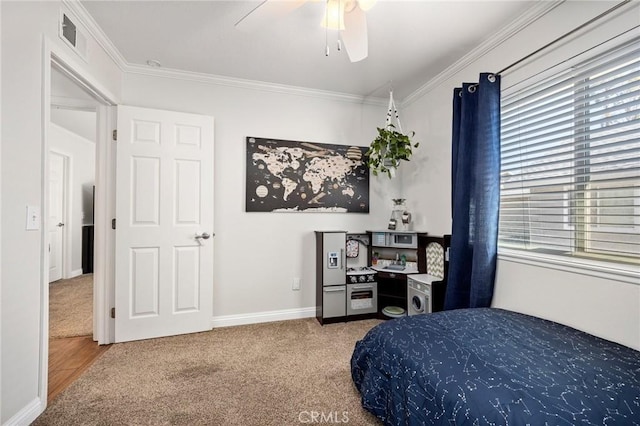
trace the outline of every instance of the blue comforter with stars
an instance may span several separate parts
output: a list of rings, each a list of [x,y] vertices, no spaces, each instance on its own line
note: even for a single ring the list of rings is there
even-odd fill
[[[557,323],[493,307],[447,311],[401,318],[379,324],[356,344],[351,360],[352,379],[361,396],[362,405],[387,425],[640,425],[640,352]]]

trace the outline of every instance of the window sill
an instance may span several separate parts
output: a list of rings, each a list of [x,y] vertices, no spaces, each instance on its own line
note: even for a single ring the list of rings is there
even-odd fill
[[[564,271],[579,274],[591,276],[640,285],[640,271],[637,266],[612,263],[588,259],[570,258],[564,257],[518,250],[506,249],[499,249],[498,255],[498,259],[501,260]]]

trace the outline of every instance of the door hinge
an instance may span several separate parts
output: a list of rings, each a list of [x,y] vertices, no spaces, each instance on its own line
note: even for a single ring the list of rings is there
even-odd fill
[[[117,129],[116,129],[112,131],[112,137],[113,141],[117,141]]]
[[[111,307],[111,313],[110,311],[111,318],[115,319],[115,307],[113,307],[112,309]]]
[[[116,228],[116,218],[113,218],[111,222],[111,226],[114,231]]]

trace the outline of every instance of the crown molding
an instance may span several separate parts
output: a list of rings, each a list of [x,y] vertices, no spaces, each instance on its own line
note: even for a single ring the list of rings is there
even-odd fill
[[[507,26],[495,33],[471,51],[412,93],[403,99],[400,106],[405,107],[416,101],[471,64],[496,48],[504,42],[567,0],[554,0],[552,1],[540,1],[525,12],[513,21]]]
[[[324,99],[362,104],[377,105],[386,105],[388,100],[377,97],[367,97],[349,94],[274,83],[230,77],[165,68],[153,68],[140,65],[127,65],[124,71],[129,74],[136,74],[155,77],[205,83],[222,86],[292,95],[310,97],[318,99]]]
[[[355,95],[259,81],[228,77],[210,74],[191,72],[167,68],[155,69],[139,65],[129,64],[119,51],[84,7],[79,0],[61,0],[63,5],[69,9],[80,21],[94,39],[120,69],[123,73],[127,73],[206,83],[215,85],[276,93],[379,106],[386,105],[387,100],[383,98]],[[497,47],[502,43],[567,0],[553,0],[551,1],[540,1],[516,19],[509,25],[493,35],[467,54],[412,93],[399,102],[399,107],[406,107],[420,98],[466,67]]]
[[[114,62],[123,73],[127,65],[126,60],[96,22],[79,0],[61,0],[63,5],[70,10],[84,26],[90,35]]]
[[[338,101],[380,106],[386,104],[386,100],[382,98],[348,94],[259,81],[228,77],[210,74],[192,72],[166,68],[152,68],[128,63],[123,56],[103,31],[79,0],[61,0],[64,6],[68,8],[86,28],[89,33],[116,64],[124,74],[134,74],[188,81],[199,82],[216,85],[277,93]]]

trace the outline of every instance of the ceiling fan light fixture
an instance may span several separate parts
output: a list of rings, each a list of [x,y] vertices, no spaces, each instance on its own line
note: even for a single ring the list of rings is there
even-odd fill
[[[358,6],[365,12],[369,10],[375,5],[377,0],[358,0]]]
[[[344,21],[344,15],[346,0],[327,0],[327,4],[325,9],[325,13],[321,23],[321,26],[324,28],[336,30],[345,30]]]
[[[341,0],[345,3],[344,8],[344,13],[348,13],[354,10],[356,6],[357,6],[359,2],[356,0]]]

